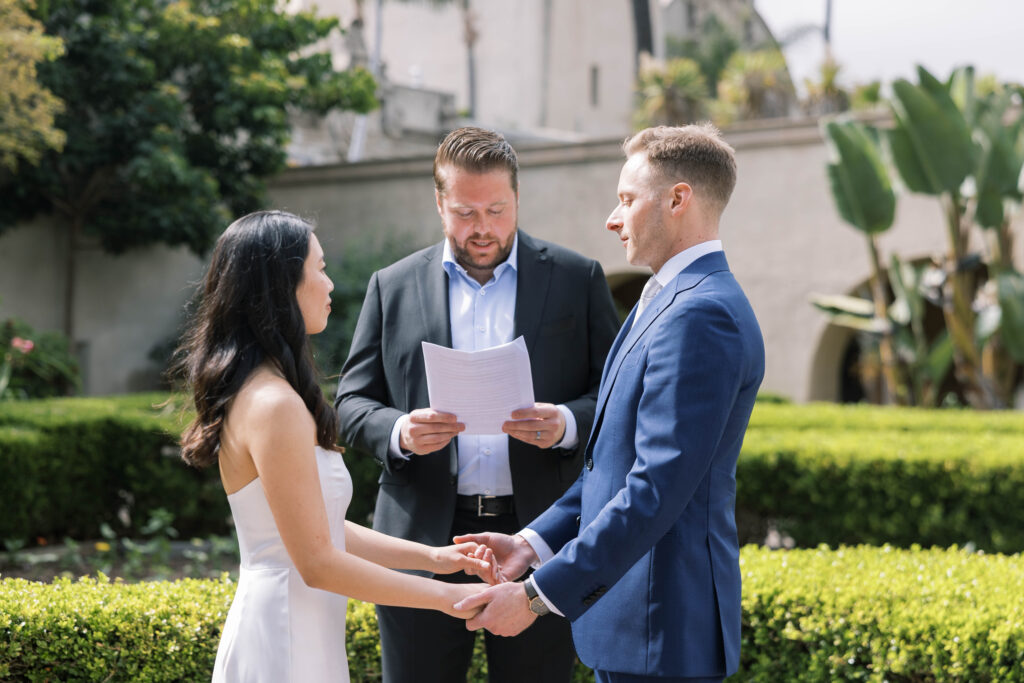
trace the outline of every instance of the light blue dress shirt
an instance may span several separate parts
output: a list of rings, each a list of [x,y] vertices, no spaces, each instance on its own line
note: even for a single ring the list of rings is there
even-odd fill
[[[444,241],[442,264],[448,275],[450,322],[453,349],[469,351],[481,350],[512,341],[514,337],[518,255],[518,234],[515,235],[510,256],[494,269],[491,279],[483,285],[471,277],[463,267],[456,262],[448,240]],[[513,494],[507,434],[491,435],[461,435],[457,437],[458,471],[457,494],[505,496]],[[566,406],[558,405],[566,423],[566,431],[558,448],[571,448],[579,444],[575,418]],[[392,433],[390,452],[394,456],[408,458],[410,454],[402,452],[398,445],[401,428],[409,417],[403,415],[396,423]]]
[[[453,349],[471,351],[484,349],[512,341],[515,330],[514,316],[516,299],[518,234],[508,259],[496,267],[489,282],[482,285],[470,276],[464,268],[455,261],[448,240],[444,244],[443,265],[448,274],[450,319]],[[458,493],[464,495],[478,494],[503,496],[512,494],[512,487],[507,434],[494,435],[458,435],[457,440],[458,464]]]

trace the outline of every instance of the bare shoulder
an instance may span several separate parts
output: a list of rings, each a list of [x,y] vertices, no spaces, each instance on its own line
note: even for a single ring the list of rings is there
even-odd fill
[[[307,428],[315,432],[313,420],[304,402],[292,386],[283,378],[272,372],[261,369],[255,372],[238,393],[232,407],[232,422],[249,433],[258,434],[271,430],[278,432],[283,430],[292,433],[297,429]]]

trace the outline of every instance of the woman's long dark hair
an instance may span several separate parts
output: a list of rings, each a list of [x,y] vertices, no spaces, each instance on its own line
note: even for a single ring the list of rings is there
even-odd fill
[[[267,360],[276,367],[304,401],[316,423],[316,441],[324,448],[335,449],[339,420],[320,389],[304,320],[295,295],[309,250],[312,225],[296,216],[282,211],[260,211],[238,219],[220,236],[199,292],[200,302],[178,352],[179,366],[192,393],[197,416],[182,435],[181,457],[192,466],[205,467],[217,461],[226,408],[253,371]]]

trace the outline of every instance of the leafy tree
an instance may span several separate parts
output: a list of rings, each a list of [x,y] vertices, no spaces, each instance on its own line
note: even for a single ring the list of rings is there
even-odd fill
[[[63,53],[63,44],[59,39],[43,35],[43,25],[28,14],[21,0],[0,0],[0,166],[15,172],[20,158],[32,163],[37,163],[45,149],[62,149],[65,139],[64,132],[55,127],[54,118],[62,107],[60,100],[37,82],[37,64],[58,58]]]
[[[364,112],[376,106],[374,79],[363,69],[335,72],[329,54],[315,51],[315,44],[337,28],[337,19],[318,18],[311,13],[281,14],[272,0],[49,0],[35,12],[48,33],[64,40],[66,56],[39,69],[39,80],[65,101],[67,107],[56,123],[69,134],[64,151],[46,153],[37,167],[20,169],[0,190],[6,199],[0,207],[0,232],[39,213],[52,213],[66,226],[65,332],[72,337],[76,253],[85,238],[93,239],[112,254],[155,243],[184,245],[201,255],[231,218],[261,207],[265,195],[264,179],[284,169],[290,127],[288,113],[292,108],[324,113],[336,107]]]

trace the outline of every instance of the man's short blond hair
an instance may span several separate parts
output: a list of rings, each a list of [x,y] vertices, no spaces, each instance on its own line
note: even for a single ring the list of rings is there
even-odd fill
[[[648,128],[626,139],[623,144],[623,149],[627,157],[640,153],[644,154],[651,166],[670,182],[684,182],[690,185],[696,194],[709,201],[721,213],[727,205],[736,182],[736,168],[735,153],[732,147],[722,139],[720,131],[709,122],[678,127],[662,126]]]

